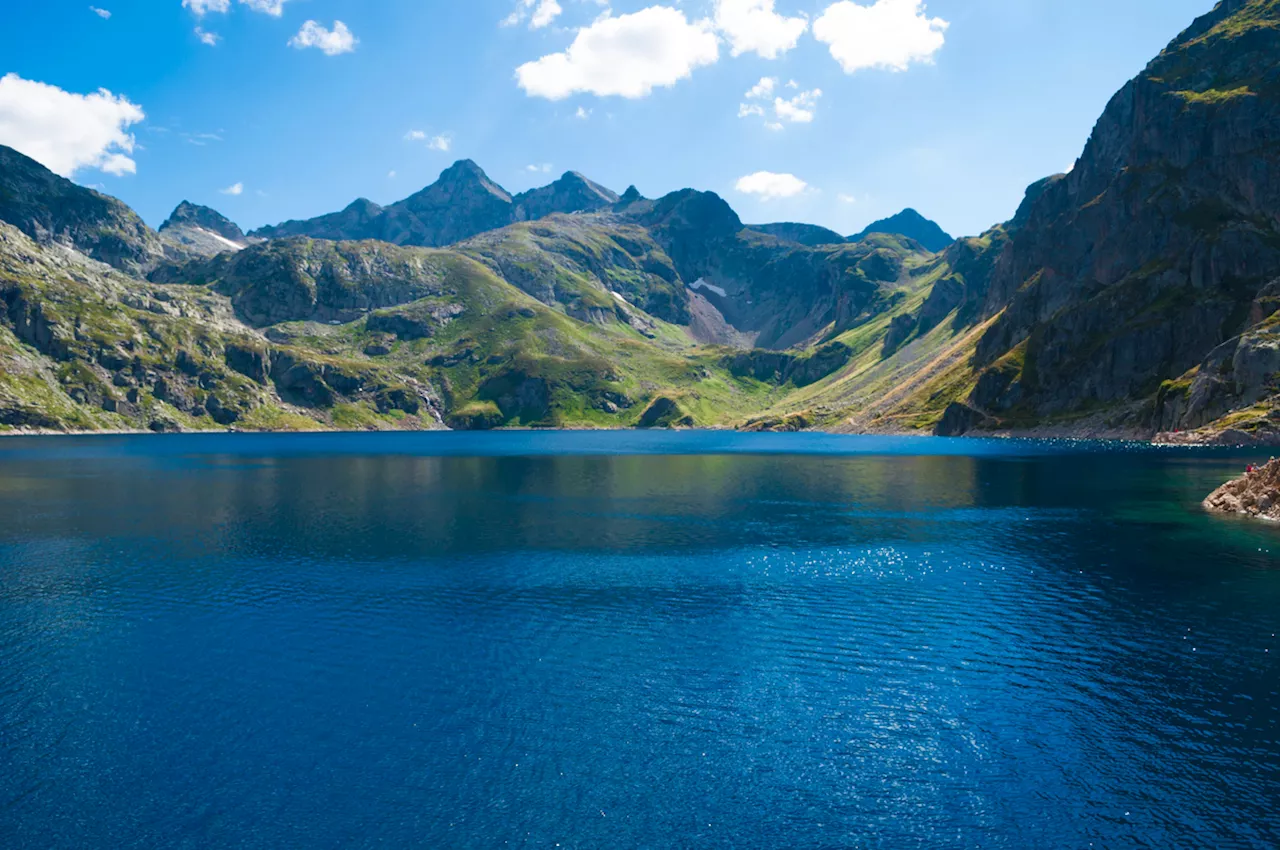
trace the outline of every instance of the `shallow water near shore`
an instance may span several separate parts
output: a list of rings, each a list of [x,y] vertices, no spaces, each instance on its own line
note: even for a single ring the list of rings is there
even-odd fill
[[[218,435],[16,438],[0,442],[0,848],[399,847],[1266,848],[1280,842],[1280,528],[1205,514],[1199,501],[1260,456],[1236,451],[1081,443],[705,433],[523,432],[498,434]]]

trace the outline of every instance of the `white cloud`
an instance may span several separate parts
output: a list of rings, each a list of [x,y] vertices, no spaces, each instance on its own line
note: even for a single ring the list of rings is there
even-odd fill
[[[216,46],[221,40],[221,36],[215,33],[206,31],[198,26],[194,30],[194,32],[200,42],[209,46]]]
[[[428,137],[424,130],[410,130],[405,134],[404,139],[406,141],[423,141]]]
[[[779,15],[775,10],[775,0],[715,0],[715,25],[729,41],[732,55],[736,57],[745,53],[754,52],[766,59],[774,59],[795,47],[800,37],[809,27],[808,21],[802,17],[789,18]]]
[[[516,68],[518,84],[528,95],[560,100],[579,92],[635,99],[647,96],[657,87],[669,87],[690,76],[695,68],[715,63],[719,57],[718,40],[707,21],[689,22],[682,11],[667,6],[652,6],[635,13],[614,17],[601,17],[590,25],[578,30],[573,42],[564,52],[547,55]]]
[[[593,110],[587,109],[581,106],[576,109],[575,117],[580,120],[589,120]]]
[[[823,94],[819,89],[797,93],[792,99],[775,98],[774,105],[775,115],[779,120],[794,123],[809,123],[813,121],[815,113],[816,101]]]
[[[762,171],[740,178],[735,185],[736,190],[741,193],[755,195],[764,200],[769,200],[794,197],[804,192],[809,188],[807,183],[792,174]]]
[[[556,0],[540,0],[537,7],[534,11],[530,23],[530,27],[534,29],[542,28],[552,23],[561,13],[562,9]]]
[[[750,99],[771,97],[778,82],[777,78],[763,77],[760,81],[745,93],[744,97]]]
[[[240,181],[228,187],[220,190],[219,190],[221,194],[233,196],[238,196],[242,194],[244,190],[244,185]]]
[[[540,165],[531,164],[526,166],[526,171],[534,173],[550,173],[552,169],[552,165],[548,163],[545,163]]]
[[[807,91],[800,91],[790,98],[777,96],[769,106],[772,110],[774,116],[764,124],[768,130],[779,131],[784,129],[784,123],[811,123],[814,119],[817,99],[823,95],[819,88]],[[772,96],[777,84],[777,79],[765,77],[744,95],[748,98],[763,99]],[[738,118],[757,117],[765,118],[767,114],[767,106],[756,103],[740,103]],[[793,80],[787,84],[787,88],[797,88]]]
[[[831,54],[848,74],[870,67],[904,72],[912,62],[931,63],[936,53],[943,47],[949,23],[941,18],[928,18],[923,0],[878,0],[870,7],[846,0],[831,4],[814,23],[814,37],[828,45]]]
[[[12,73],[0,78],[0,143],[11,147],[38,161],[54,172],[69,177],[80,168],[93,168],[116,175],[136,172],[136,164],[130,155],[136,147],[135,138],[125,129],[145,119],[143,110],[123,96],[117,96],[104,89],[88,95],[69,93],[55,86],[24,79]]]
[[[449,134],[440,134],[430,139],[427,144],[428,149],[443,152],[448,152],[452,146],[452,136]]]
[[[766,123],[765,127],[769,130],[777,132],[781,131],[785,128],[783,124],[775,121],[775,122]]]
[[[207,14],[212,13],[224,13],[228,12],[230,5],[230,0],[182,0],[182,6],[189,9],[198,17],[202,17]]]
[[[89,10],[103,19],[109,19],[112,17],[112,13],[108,10],[90,5]]]
[[[837,196],[838,201],[844,204],[856,204],[856,197],[852,195],[844,193],[839,193]]]
[[[523,22],[527,18],[530,22],[530,29],[539,29],[550,25],[564,11],[556,0],[519,0],[517,7],[505,18],[500,22],[500,26],[507,27],[515,26]]]
[[[336,20],[331,31],[314,20],[307,20],[294,38],[288,44],[298,49],[316,47],[330,57],[354,51],[358,41],[343,22]]]
[[[282,17],[284,4],[289,0],[238,0],[242,5],[246,5],[254,11],[266,14],[275,17]]]

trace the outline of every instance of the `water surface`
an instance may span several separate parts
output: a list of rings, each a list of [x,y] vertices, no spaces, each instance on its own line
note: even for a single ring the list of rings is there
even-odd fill
[[[1201,513],[1198,500],[1256,455],[1077,444],[701,434],[516,433],[483,435],[193,436],[7,439],[0,441],[0,848],[706,847],[711,848],[1276,848],[1280,832],[1280,531]]]

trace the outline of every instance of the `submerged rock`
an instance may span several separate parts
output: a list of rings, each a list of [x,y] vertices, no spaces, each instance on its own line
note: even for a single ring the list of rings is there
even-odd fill
[[[1251,469],[1243,476],[1224,485],[1208,497],[1204,503],[1205,508],[1213,512],[1242,514],[1280,522],[1280,461],[1273,458],[1266,465]]]

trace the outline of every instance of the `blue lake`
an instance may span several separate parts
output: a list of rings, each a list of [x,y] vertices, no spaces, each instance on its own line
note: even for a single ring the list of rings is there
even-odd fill
[[[634,432],[383,435],[78,437],[0,439],[0,848],[122,848],[1276,848],[1280,832],[1280,529],[1203,514],[1198,501],[1257,454],[1089,444]]]

